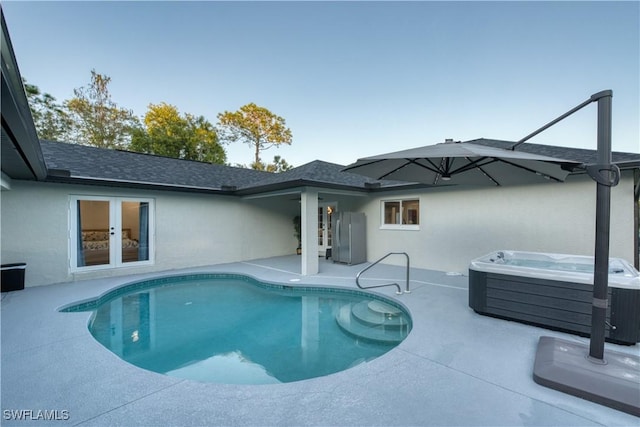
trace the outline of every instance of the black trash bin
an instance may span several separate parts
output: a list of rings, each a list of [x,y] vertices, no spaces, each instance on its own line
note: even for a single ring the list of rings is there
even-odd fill
[[[24,289],[24,281],[25,277],[26,263],[15,263],[11,264],[5,264],[0,266],[1,273],[0,278],[1,288],[1,292],[20,290]]]

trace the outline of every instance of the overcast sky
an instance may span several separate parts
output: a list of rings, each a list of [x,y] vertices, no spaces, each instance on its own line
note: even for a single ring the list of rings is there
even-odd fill
[[[61,101],[73,97],[73,89],[89,84],[91,68],[111,77],[111,97],[119,105],[143,117],[149,103],[169,102],[183,112],[204,116],[215,125],[218,113],[253,102],[285,118],[293,134],[293,145],[264,152],[263,161],[280,155],[296,166],[318,159],[343,164],[371,155],[442,142],[447,138],[466,140],[482,137],[516,141],[602,90],[613,89],[613,150],[640,153],[640,2],[628,2],[116,2],[20,2],[4,0],[2,6],[22,76]],[[596,149],[596,107],[595,103],[530,141],[534,143]],[[251,163],[252,151],[247,145],[226,146],[230,163]]]

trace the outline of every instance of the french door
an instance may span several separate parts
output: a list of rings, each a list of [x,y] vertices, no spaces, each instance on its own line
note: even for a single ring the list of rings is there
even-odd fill
[[[320,256],[324,256],[327,249],[332,247],[333,234],[331,218],[337,207],[336,203],[321,203],[318,207],[318,250]]]
[[[70,201],[70,237],[69,241],[70,267],[72,271],[117,267],[137,263],[152,263],[154,250],[153,238],[154,222],[154,205],[152,199],[140,199],[112,197],[73,196]]]

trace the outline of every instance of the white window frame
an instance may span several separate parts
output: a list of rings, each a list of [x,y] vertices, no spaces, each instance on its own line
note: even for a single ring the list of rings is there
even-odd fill
[[[89,195],[71,195],[69,202],[69,210],[68,251],[69,257],[68,262],[70,273],[93,271],[109,269],[151,265],[155,265],[155,199],[142,197],[97,196]],[[77,258],[78,254],[77,247],[77,230],[78,226],[77,209],[77,201],[102,201],[109,202],[109,216],[110,222],[109,226],[119,231],[110,237],[110,262],[107,264],[88,266],[77,266]],[[144,202],[148,203],[148,243],[149,249],[148,260],[125,262],[122,261],[121,241],[122,237],[122,202]]]
[[[401,197],[403,198],[384,199],[380,201],[380,229],[389,230],[393,230],[416,231],[420,230],[420,225],[422,222],[422,209],[420,208],[421,202],[420,197]],[[386,203],[391,203],[395,202],[400,204],[400,216],[402,219],[404,207],[403,202],[407,202],[410,201],[417,201],[419,206],[418,215],[418,224],[385,224],[385,207]]]

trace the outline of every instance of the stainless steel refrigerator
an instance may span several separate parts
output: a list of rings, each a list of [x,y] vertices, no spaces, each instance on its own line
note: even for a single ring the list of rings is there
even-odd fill
[[[332,215],[332,229],[334,233],[334,237],[331,252],[331,257],[334,262],[345,263],[351,265],[366,262],[366,219],[364,213],[348,212],[337,212]]]

